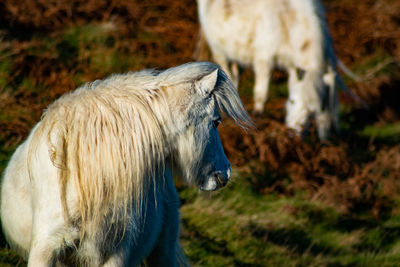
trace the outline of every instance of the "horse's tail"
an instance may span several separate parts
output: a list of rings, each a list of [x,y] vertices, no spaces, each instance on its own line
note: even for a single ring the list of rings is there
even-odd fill
[[[340,75],[336,74],[336,82],[340,88],[350,95],[351,98],[365,109],[368,109],[368,104],[367,106],[366,102],[361,99],[351,90],[346,86],[343,80]],[[359,80],[354,79],[357,81],[361,81],[360,77]],[[338,66],[340,67],[339,63]],[[343,68],[342,70],[344,71]],[[340,62],[339,60],[338,62]]]
[[[354,80],[359,82],[360,81],[362,80],[359,76],[352,71],[338,58],[336,58],[336,63],[338,68],[342,70],[345,74]]]

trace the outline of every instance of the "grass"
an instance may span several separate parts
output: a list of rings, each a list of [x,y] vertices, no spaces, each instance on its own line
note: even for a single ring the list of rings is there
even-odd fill
[[[210,195],[200,194],[197,198],[190,192],[194,189],[183,189],[180,195],[185,203],[182,207],[183,234],[182,241],[184,249],[194,266],[395,266],[400,258],[398,253],[400,242],[397,238],[400,228],[400,220],[392,218],[387,221],[380,221],[357,214],[343,214],[332,206],[303,198],[301,194],[291,197],[270,194],[266,195],[259,194],[252,191],[246,175],[236,171],[233,175],[233,184],[219,193]]]
[[[0,266],[5,267],[19,266],[18,267],[26,266],[26,264],[21,258],[16,255],[11,251],[7,249],[2,249],[4,250],[0,250]]]
[[[400,142],[400,123],[396,122],[398,123],[391,123],[372,125],[368,125],[361,131],[361,135],[364,136],[377,139],[380,140],[385,140],[385,142],[398,143]]]

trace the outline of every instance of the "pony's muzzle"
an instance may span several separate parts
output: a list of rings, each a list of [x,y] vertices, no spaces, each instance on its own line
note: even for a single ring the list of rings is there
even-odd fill
[[[225,186],[228,182],[230,177],[231,171],[230,167],[224,172],[220,171],[216,171],[210,174],[210,176],[206,179],[204,183],[200,188],[201,190],[208,191],[214,191]]]

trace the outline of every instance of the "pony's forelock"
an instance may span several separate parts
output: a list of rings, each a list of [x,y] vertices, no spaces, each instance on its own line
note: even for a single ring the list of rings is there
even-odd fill
[[[215,88],[211,93],[215,96],[219,110],[226,114],[226,115],[234,120],[238,125],[244,129],[254,128],[254,124],[242,103],[237,90],[232,83],[225,73],[222,69],[220,69],[218,79]]]
[[[240,126],[245,129],[251,128],[255,127],[245,108],[243,105],[237,90],[232,83],[225,72],[216,64],[209,62],[190,62],[174,68],[171,68],[163,72],[158,75],[164,84],[174,84],[199,80],[209,74],[218,69],[218,78],[214,89],[210,93],[215,96],[219,110],[221,111],[231,118]]]

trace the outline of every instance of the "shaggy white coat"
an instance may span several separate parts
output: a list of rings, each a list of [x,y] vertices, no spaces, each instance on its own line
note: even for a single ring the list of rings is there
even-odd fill
[[[254,113],[262,113],[267,96],[271,73],[275,65],[287,70],[289,77],[288,85],[289,95],[286,107],[286,124],[299,132],[311,115],[315,115],[319,134],[322,139],[326,138],[331,127],[338,128],[338,102],[336,84],[338,77],[336,70],[336,58],[333,51],[327,27],[323,8],[318,0],[197,0],[199,17],[203,34],[211,50],[215,60],[225,71],[231,75],[234,84],[238,85],[238,69],[236,63],[246,66],[252,66],[255,74],[254,99]]]
[[[191,183],[203,190],[216,190],[226,184],[230,175],[230,165],[224,153],[216,128],[221,120],[219,110],[223,111],[244,127],[251,122],[232,83],[217,65],[206,62],[186,64],[160,72],[149,70],[113,76],[104,80],[86,84],[78,89],[61,97],[47,108],[41,120],[34,128],[26,141],[17,148],[4,173],[1,192],[1,219],[4,232],[10,245],[26,259],[29,267],[54,266],[136,266],[145,260],[149,266],[173,266],[187,264],[178,244],[179,202],[172,178],[173,173],[178,173]]]

